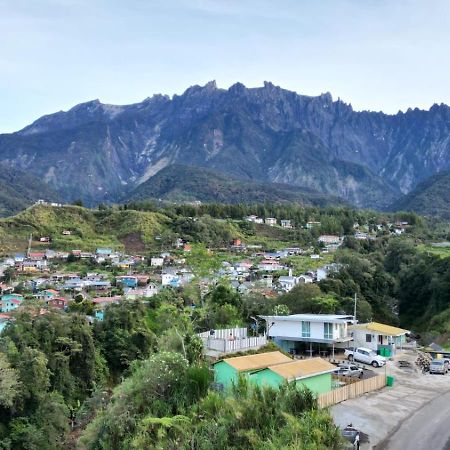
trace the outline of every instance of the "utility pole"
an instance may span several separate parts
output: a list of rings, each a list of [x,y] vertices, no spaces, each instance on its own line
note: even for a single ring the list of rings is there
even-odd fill
[[[353,320],[354,324],[355,326],[357,322],[356,321],[356,311],[357,299],[357,295],[355,292],[354,297],[354,315],[353,313],[354,318]]]
[[[27,253],[27,255],[28,257],[31,252],[32,238],[32,233],[31,232],[28,244]]]

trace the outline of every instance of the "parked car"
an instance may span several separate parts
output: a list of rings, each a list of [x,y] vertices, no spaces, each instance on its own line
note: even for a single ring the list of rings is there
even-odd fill
[[[430,362],[429,370],[430,374],[434,373],[438,374],[442,374],[444,375],[448,373],[449,367],[448,363],[445,360],[441,359],[435,359]]]
[[[345,354],[349,361],[358,361],[367,364],[371,365],[374,367],[380,367],[386,365],[386,358],[379,355],[375,352],[367,348],[360,347],[355,349],[346,349]]]
[[[339,364],[338,369],[335,373],[342,376],[353,377],[362,378],[363,374],[363,369],[348,361],[344,361],[343,363]]]
[[[346,444],[344,448],[347,450],[359,450],[360,446],[360,432],[350,424],[340,432],[342,436],[346,442]]]

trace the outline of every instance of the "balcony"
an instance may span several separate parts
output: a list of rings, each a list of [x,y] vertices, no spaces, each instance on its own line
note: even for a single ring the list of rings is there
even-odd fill
[[[197,334],[202,339],[205,355],[218,357],[224,354],[252,350],[256,350],[267,344],[267,338],[265,334],[263,335],[252,337],[247,335],[247,328],[233,328],[229,329],[222,329],[212,330]]]

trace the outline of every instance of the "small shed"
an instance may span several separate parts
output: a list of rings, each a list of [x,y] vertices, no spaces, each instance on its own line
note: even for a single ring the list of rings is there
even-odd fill
[[[245,374],[279,364],[288,362],[292,362],[292,359],[279,351],[275,351],[271,352],[228,358],[215,362],[213,366],[215,375],[215,382],[222,384],[226,388],[231,387],[233,383],[236,383],[240,374]]]
[[[305,387],[311,390],[314,394],[319,394],[331,391],[332,387],[332,373],[336,371],[336,366],[323,359],[319,357],[307,359],[292,361],[268,367],[258,371],[251,373],[249,377],[250,381],[262,386],[278,387],[285,382],[296,382],[299,387]]]
[[[383,349],[389,349],[389,355],[394,355],[397,348],[401,348],[406,341],[406,336],[409,332],[408,330],[375,322],[368,323],[352,325],[348,327],[353,336],[354,347],[365,347],[375,351],[380,351]]]

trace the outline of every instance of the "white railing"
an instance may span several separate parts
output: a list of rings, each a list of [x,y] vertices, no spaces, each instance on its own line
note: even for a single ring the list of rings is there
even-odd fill
[[[264,336],[240,338],[231,340],[227,339],[223,339],[209,338],[201,337],[203,344],[205,349],[212,350],[224,353],[230,353],[239,351],[243,351],[251,349],[256,349],[267,344],[267,337],[263,335]]]
[[[247,328],[230,328],[228,329],[221,329],[213,330],[214,332],[212,335],[211,331],[202,332],[197,335],[201,338],[224,339],[228,339],[229,337],[238,338],[247,338]]]

